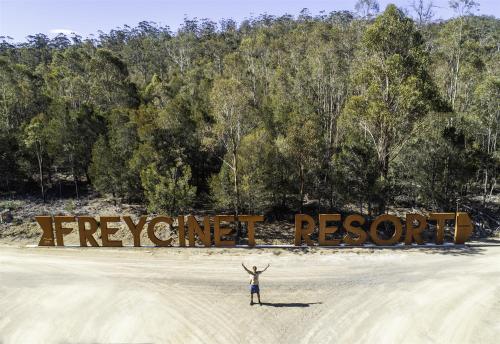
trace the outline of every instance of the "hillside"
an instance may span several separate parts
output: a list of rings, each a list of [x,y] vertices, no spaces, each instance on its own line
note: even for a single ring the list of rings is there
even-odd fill
[[[148,21],[103,33],[94,38],[59,35],[52,39],[38,33],[28,37],[26,42],[14,44],[4,37],[0,42],[0,197],[4,200],[35,197],[48,200],[74,198],[75,202],[93,192],[121,203],[139,204],[150,212],[169,213],[210,209],[235,213],[271,213],[278,217],[316,207],[330,211],[354,211],[376,215],[389,209],[408,208],[446,211],[469,205],[498,212],[500,149],[498,144],[500,84],[499,61],[500,20],[493,17],[471,15],[472,8],[466,8],[447,21],[415,20],[391,4],[380,15],[364,17],[347,11],[313,16],[306,11],[297,16],[258,16],[238,24],[233,21],[187,20],[177,32]]]

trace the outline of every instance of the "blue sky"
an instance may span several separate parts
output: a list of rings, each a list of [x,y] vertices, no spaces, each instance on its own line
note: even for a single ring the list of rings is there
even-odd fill
[[[105,31],[128,24],[132,26],[143,20],[155,21],[163,25],[168,25],[174,32],[183,21],[184,17],[195,18],[207,18],[217,21],[223,18],[232,18],[239,22],[245,18],[264,13],[279,15],[287,13],[297,15],[303,7],[309,8],[312,14],[317,14],[322,10],[328,12],[336,10],[353,10],[356,1],[334,0],[291,0],[287,1],[279,0],[214,0],[210,1],[196,0],[138,0],[134,1],[130,0],[0,0],[0,36],[12,36],[16,42],[24,41],[27,35],[37,33],[44,33],[52,36],[59,32],[75,32],[85,37],[95,33],[99,30]],[[480,6],[478,13],[500,17],[500,0],[479,0]],[[446,19],[454,14],[448,7],[448,0],[433,0],[435,7],[436,18]],[[409,8],[410,0],[379,0],[381,10],[389,3],[394,3],[399,6]]]

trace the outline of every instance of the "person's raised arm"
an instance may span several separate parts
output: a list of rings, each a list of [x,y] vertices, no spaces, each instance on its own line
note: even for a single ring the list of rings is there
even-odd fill
[[[267,270],[270,266],[270,264],[269,264],[261,271],[260,272],[262,273]]]
[[[242,262],[242,267],[248,272],[246,273],[252,274],[252,273],[249,269],[248,270]]]

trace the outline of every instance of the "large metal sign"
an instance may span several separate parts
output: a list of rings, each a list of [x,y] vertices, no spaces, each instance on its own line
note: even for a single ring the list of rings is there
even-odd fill
[[[150,218],[143,216],[134,221],[131,216],[101,216],[97,218],[90,216],[37,216],[36,220],[43,231],[39,246],[64,246],[64,236],[71,233],[74,229],[78,231],[80,246],[123,247],[123,241],[113,237],[120,229],[119,224],[124,221],[126,230],[131,232],[135,248],[141,246],[141,233],[145,230],[150,241],[156,246],[162,247],[177,246],[183,247],[187,246],[194,247],[198,243],[205,247],[227,247],[236,246],[233,230],[230,226],[238,221],[246,226],[248,246],[255,247],[255,223],[264,221],[264,217],[257,215],[225,215],[205,216],[201,224],[193,215],[177,217],[176,226],[174,226],[174,218],[167,216],[158,216]],[[453,243],[462,245],[470,238],[473,228],[471,220],[467,213],[459,212],[457,213],[431,213],[428,217],[418,214],[407,214],[404,223],[397,216],[386,214],[380,215],[371,222],[366,232],[362,227],[365,223],[365,218],[360,215],[350,215],[342,219],[341,214],[320,214],[316,222],[314,218],[305,214],[296,214],[295,219],[295,229],[294,246],[300,246],[336,246],[341,244],[357,246],[365,244],[369,240],[379,246],[389,246],[404,242],[405,245],[424,244],[424,231],[428,229],[429,221],[435,224],[434,243],[440,245],[444,243],[446,222],[454,222]],[[158,235],[158,230],[166,227],[177,231],[177,238],[165,238],[165,235]],[[393,232],[391,237],[382,237],[378,230],[383,224],[388,224]],[[339,237],[338,233],[342,228],[345,233]]]

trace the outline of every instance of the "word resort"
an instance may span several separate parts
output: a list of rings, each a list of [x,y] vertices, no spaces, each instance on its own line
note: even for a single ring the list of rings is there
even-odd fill
[[[454,244],[464,244],[472,234],[473,226],[468,213],[458,213],[431,213],[428,218],[419,214],[407,214],[405,221],[405,230],[403,234],[403,224],[397,216],[386,214],[379,216],[370,224],[368,233],[362,228],[366,219],[360,215],[349,215],[342,221],[340,214],[320,214],[318,218],[319,230],[317,244],[321,246],[335,246],[342,244],[359,246],[364,244],[369,238],[377,245],[394,245],[403,241],[407,245],[424,243],[423,232],[428,226],[429,221],[435,222],[435,244],[444,244],[446,221],[454,221]],[[101,245],[105,247],[123,247],[122,241],[110,237],[120,230],[116,224],[124,221],[133,238],[134,246],[141,247],[141,232],[146,227],[148,237],[154,245],[162,247],[173,246],[173,238],[162,239],[157,234],[157,230],[166,227],[173,227],[174,221],[172,217],[164,216],[157,216],[148,221],[147,216],[141,216],[136,223],[130,216],[101,216],[98,222],[93,216],[39,216],[35,219],[44,231],[38,246],[64,246],[64,236],[74,231],[68,224],[73,223],[77,226],[81,246],[100,246],[96,238],[96,232],[100,228]],[[186,243],[192,247],[196,246],[197,239],[206,247],[216,246],[221,247],[236,246],[235,238],[231,236],[233,231],[229,224],[237,220],[241,223],[246,224],[248,245],[255,246],[255,223],[264,221],[264,216],[246,215],[236,217],[231,215],[216,215],[211,219],[207,215],[203,220],[203,227],[199,224],[195,217],[190,215],[177,217],[178,245],[185,248]],[[307,245],[311,246],[316,244],[313,240],[316,223],[311,216],[298,213],[295,217],[295,246]],[[380,226],[385,223],[389,224],[393,233],[389,238],[383,238],[378,231]],[[340,238],[333,238],[333,234],[341,228],[345,229],[345,234]]]

